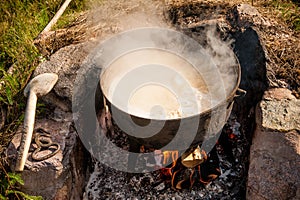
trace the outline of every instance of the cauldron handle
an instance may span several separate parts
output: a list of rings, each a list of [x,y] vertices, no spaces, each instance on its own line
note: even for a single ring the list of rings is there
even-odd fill
[[[234,97],[235,98],[240,97],[244,97],[245,96],[247,92],[245,90],[238,88]]]

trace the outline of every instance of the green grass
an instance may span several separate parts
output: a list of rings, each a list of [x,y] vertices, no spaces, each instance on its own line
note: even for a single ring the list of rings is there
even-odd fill
[[[300,4],[297,0],[291,1],[293,0],[272,0],[272,6],[276,8],[281,14],[282,19],[288,24],[290,28],[296,31],[300,31],[300,9],[299,4]]]
[[[14,199],[36,200],[41,200],[44,199],[40,196],[32,196],[24,193],[18,190],[18,185],[24,185],[24,182],[20,174],[10,172],[6,172],[6,171],[0,163],[0,167],[2,168],[3,172],[4,173],[0,174],[0,198],[1,200]]]
[[[24,113],[26,104],[26,100],[23,95],[23,90],[29,79],[32,73],[39,63],[44,59],[40,54],[33,44],[33,41],[49,22],[63,3],[65,0],[0,0],[0,104],[1,112],[5,111],[7,115],[4,126],[0,128],[0,155],[3,152],[18,126],[23,123]],[[56,28],[64,27],[74,20],[79,13],[87,8],[85,4],[87,0],[73,0],[68,7],[63,15],[57,23]],[[0,168],[0,183],[3,183],[7,177]],[[0,191],[0,198],[6,195],[1,188]],[[12,71],[8,69],[13,69]]]
[[[13,122],[20,118],[25,105],[22,91],[36,66],[41,62],[42,58],[38,51],[33,44],[33,41],[53,17],[63,3],[63,0],[50,0],[46,1],[38,0],[2,0],[0,6],[0,81],[2,82],[0,88],[0,106],[5,107],[8,112],[6,123],[8,126]],[[75,18],[76,14],[85,9],[84,5],[85,1],[77,0],[73,0],[58,23],[58,27],[61,27],[67,24]],[[16,126],[10,126],[11,130],[6,129],[5,132],[13,131]],[[14,71],[11,73],[6,72],[13,66]]]

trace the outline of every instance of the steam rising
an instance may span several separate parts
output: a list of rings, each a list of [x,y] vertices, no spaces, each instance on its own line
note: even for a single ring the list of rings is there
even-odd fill
[[[107,0],[100,4],[92,4],[94,11],[90,13],[90,21],[97,27],[90,31],[91,40],[95,48],[90,49],[90,53],[83,66],[78,72],[74,88],[72,106],[75,125],[86,148],[103,163],[115,169],[131,172],[138,172],[128,168],[124,170],[124,163],[122,159],[111,160],[111,153],[116,154],[118,158],[126,158],[134,153],[123,150],[112,143],[102,134],[94,134],[96,117],[94,108],[95,102],[95,90],[99,80],[99,72],[103,74],[112,64],[124,55],[144,47],[155,49],[164,50],[187,61],[185,65],[192,64],[204,80],[204,90],[195,91],[195,93],[202,92],[200,98],[207,100],[211,108],[227,98],[238,82],[237,68],[231,67],[237,65],[234,55],[230,49],[230,42],[222,42],[216,34],[215,28],[207,28],[207,33],[200,36],[206,39],[208,46],[204,49],[194,40],[169,29],[178,30],[164,18],[164,2],[157,0]],[[133,121],[129,115],[111,107],[111,113],[115,122],[122,131],[141,140],[146,139],[143,144],[166,144],[161,150],[175,149],[180,150],[187,150],[193,142],[201,143],[204,139],[202,147],[207,153],[216,144],[217,134],[225,124],[227,103],[221,106],[220,112],[210,112],[210,120],[201,121],[201,115],[196,115],[189,118],[171,121],[180,121],[179,129],[175,133],[172,126],[165,126],[166,120],[145,120],[151,122],[146,126],[141,126]],[[160,74],[160,80],[166,81],[166,76],[171,72],[176,76],[176,70],[170,70],[161,63],[154,63],[152,77],[156,78]],[[185,76],[192,87],[179,87],[184,98],[180,103],[196,105],[187,96],[185,92],[192,92],[199,87],[194,85],[189,76]],[[127,91],[128,85],[120,84],[118,100],[122,103],[130,101],[130,96],[126,99],[122,93]],[[148,74],[129,77],[135,73],[125,73],[129,80],[144,81]],[[170,83],[182,85],[184,80],[171,75]],[[151,111],[167,113],[159,107],[152,106]],[[172,119],[182,114],[174,111],[168,119]],[[167,60],[163,57],[164,63],[172,63],[173,59]],[[169,94],[170,98],[181,93],[174,92]],[[147,29],[136,29],[143,27],[152,27]],[[199,110],[192,109],[192,114]],[[119,82],[126,81],[122,77]],[[103,153],[103,143],[106,147]],[[127,30],[126,34],[119,34]],[[143,173],[150,169],[143,169]],[[165,91],[161,88],[161,94]],[[206,94],[205,87],[209,91]],[[205,138],[213,138],[212,141]],[[133,60],[138,63],[139,59]],[[161,72],[165,69],[165,74]],[[108,72],[108,76],[113,74]],[[110,85],[107,90],[111,90]],[[197,93],[193,98],[197,98]],[[166,133],[162,137],[162,132]],[[97,142],[101,140],[101,145]],[[96,32],[93,30],[101,30]]]
[[[95,8],[89,15],[89,20],[92,24],[100,27],[101,31],[100,39],[103,40],[101,37],[106,36],[109,34],[113,34],[141,27],[168,27],[166,21],[163,16],[164,4],[162,0],[151,0],[147,1],[143,0],[106,0],[99,3],[91,3],[90,7]]]
[[[198,46],[188,43],[185,38],[171,35],[154,35],[147,41],[150,46],[155,46],[166,49],[178,49],[178,53],[184,57],[188,56],[195,58],[193,66],[197,68],[198,73],[206,78],[205,87],[209,88],[209,94],[201,93],[203,95],[197,98],[210,102],[205,104],[207,108],[211,108],[223,101],[232,93],[238,81],[238,72],[236,67],[238,64],[230,47],[231,41],[224,42],[217,36],[215,27],[209,26],[206,30],[206,35],[203,35],[206,39],[208,46],[202,50],[204,54],[199,54]],[[164,13],[165,9],[164,2],[160,0],[109,0],[99,4],[93,4],[92,6],[97,8],[90,14],[90,21],[100,27],[101,31],[99,35],[97,35],[100,42],[115,34],[138,28],[147,27],[158,27],[176,30],[166,19]],[[125,46],[129,46],[138,40],[138,35],[137,38],[130,38],[121,44],[116,48],[107,48],[100,52],[105,59],[99,60],[98,64],[104,68],[109,67],[110,61],[117,58],[113,56],[118,56]],[[212,60],[217,69],[214,69],[210,64]],[[202,56],[207,53],[209,57]],[[198,114],[197,110],[192,114]],[[114,93],[109,88],[110,93]],[[195,95],[199,95],[196,91]],[[201,111],[206,110],[202,108]],[[103,93],[107,96],[108,94]]]

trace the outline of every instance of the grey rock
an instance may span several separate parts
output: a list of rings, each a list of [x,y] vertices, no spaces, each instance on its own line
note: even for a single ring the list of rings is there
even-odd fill
[[[227,15],[227,20],[231,25],[231,29],[234,35],[233,37],[238,45],[239,46],[234,45],[236,49],[240,49],[246,53],[250,51],[253,52],[247,60],[249,66],[253,65],[252,69],[257,69],[261,68],[267,71],[258,75],[257,77],[262,77],[266,75],[265,79],[267,80],[269,86],[276,87],[281,87],[285,85],[276,79],[274,69],[278,68],[275,62],[270,58],[269,53],[265,47],[266,42],[264,36],[264,32],[272,28],[272,24],[258,12],[258,10],[248,4],[239,4],[232,9]],[[238,50],[236,51],[238,58],[239,56]],[[252,70],[247,72],[252,74]],[[252,48],[256,46],[257,50]]]
[[[250,162],[248,175],[247,192],[247,199],[300,199],[300,190],[300,138],[299,131],[300,101],[291,96],[289,91],[286,89],[273,89],[266,92],[263,99],[256,109],[256,120],[257,126],[254,135],[250,152]]]
[[[234,21],[233,21],[238,27],[249,28],[247,27],[258,26],[271,26],[271,23],[260,14],[257,9],[252,6],[248,4],[240,4],[235,7],[234,8],[232,14],[235,16],[233,17]]]
[[[278,101],[286,99],[287,100],[295,100],[296,98],[292,93],[290,90],[283,88],[272,88],[267,91],[265,91],[263,98],[266,100],[280,100]]]
[[[235,40],[233,44],[236,55],[237,56],[241,66],[241,82],[240,87],[248,92],[244,98],[237,98],[233,111],[237,113],[239,119],[244,119],[251,117],[254,122],[254,111],[257,104],[263,97],[265,91],[270,87],[284,87],[284,85],[276,78],[274,69],[278,68],[270,56],[270,52],[266,48],[266,40],[264,32],[271,28],[271,23],[259,13],[257,9],[247,4],[241,4],[234,7],[227,15],[227,19],[231,25],[231,29],[233,38]],[[247,137],[251,139],[254,127],[248,130],[249,133]],[[246,125],[250,127],[252,126]]]
[[[60,146],[60,151],[54,156],[42,161],[36,161],[32,159],[31,155],[36,147],[34,141],[31,145],[28,158],[25,164],[25,168],[21,175],[25,185],[21,186],[21,191],[31,195],[37,195],[41,196],[45,199],[80,199],[83,193],[83,189],[86,183],[89,171],[88,164],[90,158],[88,154],[81,144],[77,136],[76,132],[71,125],[71,113],[64,113],[63,120],[57,121],[50,119],[42,119],[36,120],[35,128],[42,128],[50,133],[53,142],[58,142]],[[14,168],[17,154],[17,149],[20,143],[21,138],[22,128],[20,128],[16,133],[7,150],[6,155],[12,170]],[[43,155],[47,153],[47,149],[38,154]]]
[[[36,69],[33,76],[36,76],[43,73],[50,72],[58,74],[59,78],[57,83],[50,94],[43,97],[43,100],[64,110],[71,110],[71,105],[73,92],[73,88],[77,73],[85,59],[91,47],[90,43],[87,42],[68,46],[59,50],[50,57],[50,59],[40,64]]]
[[[262,126],[266,129],[278,131],[282,132],[286,132],[291,131],[295,129],[300,130],[300,100],[285,100],[277,101],[279,100],[276,100],[272,101],[263,101],[259,104],[262,109],[262,115],[261,120]]]
[[[255,106],[256,102],[260,99],[264,92],[267,87],[266,72],[266,66],[265,68],[266,63],[265,52],[262,45],[260,37],[257,31],[251,27],[242,32],[239,31],[234,33],[235,42],[234,45],[234,50],[240,63],[241,67],[241,80],[240,87],[246,90],[247,94],[241,103],[246,102],[250,102],[251,106]]]

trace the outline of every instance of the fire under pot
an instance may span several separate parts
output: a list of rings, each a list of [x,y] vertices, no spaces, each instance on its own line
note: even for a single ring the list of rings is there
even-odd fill
[[[123,54],[115,59],[103,69],[100,75],[100,87],[103,95],[105,112],[109,112],[115,125],[127,134],[130,146],[128,151],[142,154],[144,147],[149,151],[160,151],[164,156],[162,170],[175,168],[175,160],[180,159],[183,166],[194,169],[199,167],[207,158],[207,154],[212,151],[231,112],[236,94],[240,91],[239,86],[241,73],[239,64],[234,56],[230,63],[222,66],[218,62],[214,62],[213,57],[200,46],[194,46],[186,48],[181,48],[180,54],[170,48],[166,48],[166,42],[158,42],[146,48],[138,48]],[[137,158],[136,154],[129,154],[128,170],[133,173]],[[149,31],[144,37],[136,38],[137,41],[161,36]],[[183,46],[182,40],[171,40],[176,48]],[[167,154],[171,155],[172,159],[167,159]]]

